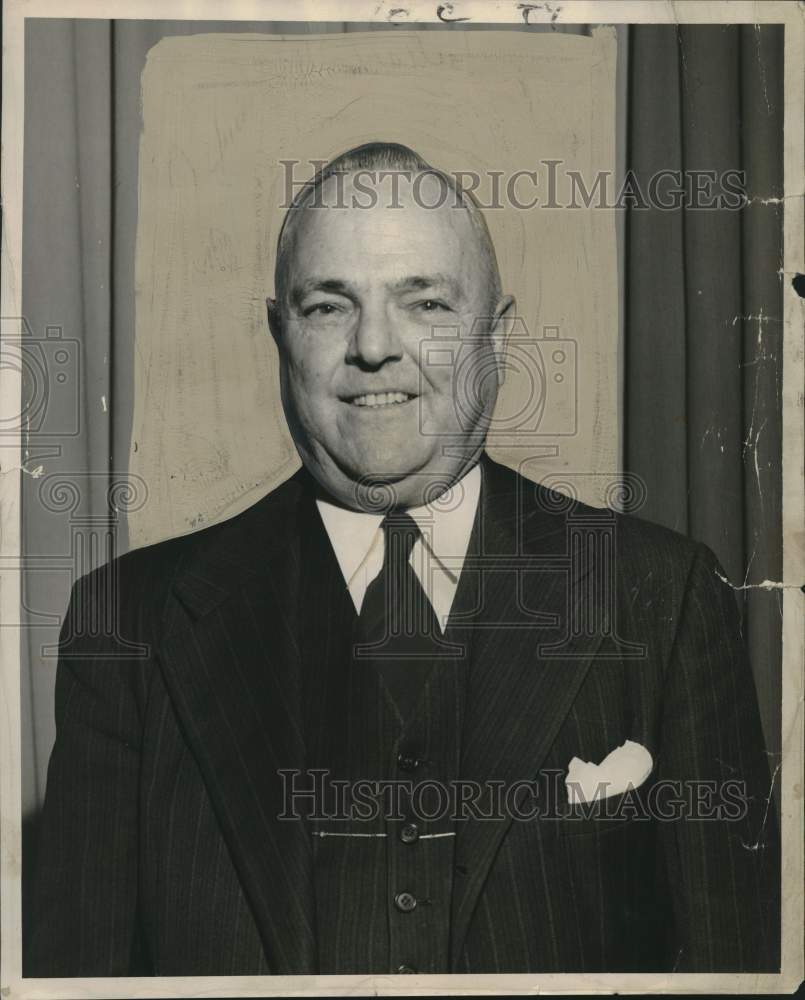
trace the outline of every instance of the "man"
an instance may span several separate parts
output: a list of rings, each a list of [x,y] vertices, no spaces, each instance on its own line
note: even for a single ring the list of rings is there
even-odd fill
[[[505,332],[513,316],[484,221],[470,197],[405,147],[377,142],[345,153],[322,170],[291,207],[280,235],[269,324],[280,353],[283,405],[304,469],[245,512],[214,527],[128,554],[76,583],[64,627],[57,683],[58,733],[49,772],[26,974],[43,975],[771,970],[778,963],[777,840],[752,675],[742,648],[734,598],[709,550],[666,530],[566,500],[491,461],[482,451],[497,397]],[[459,333],[453,351],[428,351],[441,327]],[[111,616],[115,629],[92,628]]]

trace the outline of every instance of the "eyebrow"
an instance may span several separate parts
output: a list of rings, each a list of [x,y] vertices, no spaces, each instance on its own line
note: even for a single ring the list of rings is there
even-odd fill
[[[299,304],[304,296],[314,291],[331,292],[346,295],[349,293],[350,286],[348,282],[338,279],[311,278],[305,281],[301,284],[294,287],[291,292],[291,301],[295,304]]]
[[[461,293],[459,284],[453,279],[440,273],[429,275],[415,275],[407,276],[395,282],[390,286],[394,291],[401,292],[446,287],[450,292],[458,297]],[[351,294],[352,286],[350,282],[336,278],[318,278],[314,277],[293,288],[291,295],[291,299],[295,304],[299,304],[304,296],[316,291],[336,293],[347,296]]]
[[[393,284],[392,288],[396,291],[423,290],[443,286],[447,288],[456,295],[460,295],[460,287],[456,281],[441,273],[437,273],[432,275],[424,276],[417,275],[409,276],[398,281]]]

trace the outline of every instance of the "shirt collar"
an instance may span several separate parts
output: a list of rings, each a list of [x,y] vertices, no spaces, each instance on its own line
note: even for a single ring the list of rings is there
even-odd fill
[[[481,474],[480,465],[476,465],[434,501],[407,511],[421,529],[424,542],[447,576],[457,583],[467,550],[480,494]],[[347,585],[351,589],[367,562],[377,562],[378,549],[382,554],[382,533],[379,529],[384,515],[351,510],[318,498],[317,505]]]

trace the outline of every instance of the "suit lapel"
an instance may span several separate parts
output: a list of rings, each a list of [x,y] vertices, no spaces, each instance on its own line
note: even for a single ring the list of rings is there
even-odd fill
[[[302,821],[277,819],[285,805],[281,770],[305,767],[302,721],[297,615],[298,609],[300,510],[305,510],[303,482],[298,475],[248,511],[220,527],[193,565],[189,565],[174,584],[174,592],[193,622],[165,639],[158,653],[165,680],[185,736],[198,763],[234,863],[258,925],[273,973],[310,973],[316,966],[312,852]]]
[[[173,591],[192,623],[169,634],[158,650],[164,676],[181,725],[200,768],[242,884],[253,911],[273,973],[310,973],[317,965],[312,848],[302,822],[277,818],[285,806],[281,770],[305,767],[299,628],[300,541],[312,500],[300,474],[239,517],[225,524],[176,580]],[[561,659],[539,648],[564,636],[570,606],[578,601],[587,566],[578,565],[569,573],[566,514],[539,508],[530,492],[539,488],[485,458],[477,538],[464,568],[457,610],[471,614],[470,590],[480,591],[481,612],[469,622],[451,615],[451,634],[470,649],[461,777],[481,784],[535,779],[601,642],[600,635],[582,630],[565,638]],[[501,840],[512,819],[469,819],[458,824],[456,875],[452,905],[451,954],[455,969],[472,914]],[[468,588],[465,572],[477,585]]]
[[[569,606],[580,599],[580,584],[590,567],[579,563],[569,572],[566,514],[556,510],[548,494],[505,468],[484,458],[479,553],[474,570],[480,575],[482,600],[478,623],[466,633],[471,651],[461,778],[485,786],[492,781],[503,782],[503,788],[535,779],[583,681],[602,638],[597,634],[568,634]],[[452,968],[457,968],[469,922],[500,843],[512,821],[510,817],[501,819],[470,818],[459,822],[451,928]],[[539,647],[555,644],[563,638],[561,659]],[[479,804],[481,812],[490,808],[491,795],[485,795]]]

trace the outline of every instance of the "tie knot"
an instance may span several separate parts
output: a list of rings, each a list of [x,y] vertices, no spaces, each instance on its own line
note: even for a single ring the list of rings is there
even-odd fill
[[[385,547],[385,556],[384,560],[387,565],[404,565],[409,560],[414,546],[421,533],[416,521],[405,511],[392,511],[383,519],[382,526],[384,531]]]

